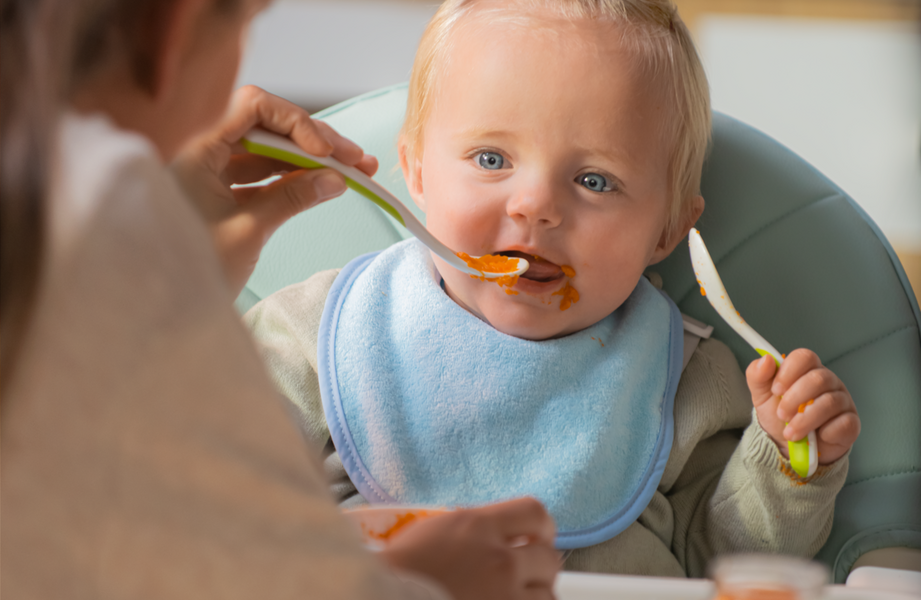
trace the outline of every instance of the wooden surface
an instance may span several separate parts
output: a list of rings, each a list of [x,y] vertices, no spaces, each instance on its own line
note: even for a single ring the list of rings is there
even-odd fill
[[[693,30],[699,16],[706,14],[725,14],[758,15],[784,17],[831,18],[870,20],[921,20],[921,3],[917,0],[675,0],[681,14],[688,26]]]

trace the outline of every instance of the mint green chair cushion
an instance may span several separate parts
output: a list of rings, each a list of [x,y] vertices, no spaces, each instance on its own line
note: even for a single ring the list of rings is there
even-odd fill
[[[728,116],[714,114],[712,149],[704,169],[702,191],[708,205],[698,225],[739,312],[782,353],[800,347],[810,347],[843,379],[855,399],[862,421],[862,432],[851,453],[847,485],[838,497],[832,534],[817,558],[832,567],[835,581],[842,582],[859,555],[878,548],[898,546],[921,548],[921,314],[898,259],[876,226],[846,194],[800,158],[770,138]],[[344,266],[352,257],[388,246],[409,234],[374,205],[351,191],[344,196],[297,217],[280,229],[271,240],[237,305],[242,310],[275,291],[323,269]],[[405,110],[406,87],[404,83],[350,100],[316,115],[381,159],[381,168],[375,179],[414,208],[399,171],[395,143]],[[699,292],[690,265],[687,246],[683,244],[656,269],[664,278],[665,288],[683,312],[715,326],[714,335],[729,345],[743,370],[757,355],[719,318]]]

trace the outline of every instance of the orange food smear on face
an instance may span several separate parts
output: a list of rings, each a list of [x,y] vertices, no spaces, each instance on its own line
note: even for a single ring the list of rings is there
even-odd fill
[[[571,305],[578,302],[580,297],[579,292],[567,282],[565,286],[559,290],[550,294],[554,296],[558,295],[562,297],[560,304],[560,310],[564,311],[571,307]]]
[[[560,267],[566,277],[572,278],[575,277],[576,274],[574,269],[570,266],[566,265],[563,265]]]

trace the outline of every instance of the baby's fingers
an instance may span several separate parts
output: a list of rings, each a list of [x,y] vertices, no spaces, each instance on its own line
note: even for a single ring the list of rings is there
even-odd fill
[[[846,390],[844,385],[834,373],[821,365],[816,356],[814,363],[811,359],[787,368],[788,361],[785,361],[773,383],[772,392],[780,398],[777,409],[777,417],[785,421],[790,421],[798,414],[803,404],[816,399],[824,393]],[[791,374],[795,374],[796,378],[791,380]]]
[[[860,420],[856,412],[846,412],[835,417],[829,421],[817,431],[820,464],[829,464],[837,460],[844,455],[857,439],[861,427]]]
[[[759,407],[773,397],[771,389],[774,375],[776,370],[776,366],[771,356],[766,355],[761,358],[750,363],[746,371],[746,380],[751,393],[754,406]]]
[[[799,440],[805,437],[808,433],[828,424],[840,415],[847,414],[856,414],[852,399],[846,390],[836,390],[818,395],[815,399],[811,399],[800,405],[796,413],[789,421],[783,432],[784,438],[791,441]]]

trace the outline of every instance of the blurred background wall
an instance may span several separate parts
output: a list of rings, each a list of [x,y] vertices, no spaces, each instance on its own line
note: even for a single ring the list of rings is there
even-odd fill
[[[843,188],[870,214],[896,248],[917,296],[921,291],[921,0],[675,0],[695,36],[710,80],[714,108],[755,126],[794,150]],[[257,84],[314,112],[350,97],[408,79],[418,39],[438,4],[431,0],[277,0],[254,24],[238,82]]]

